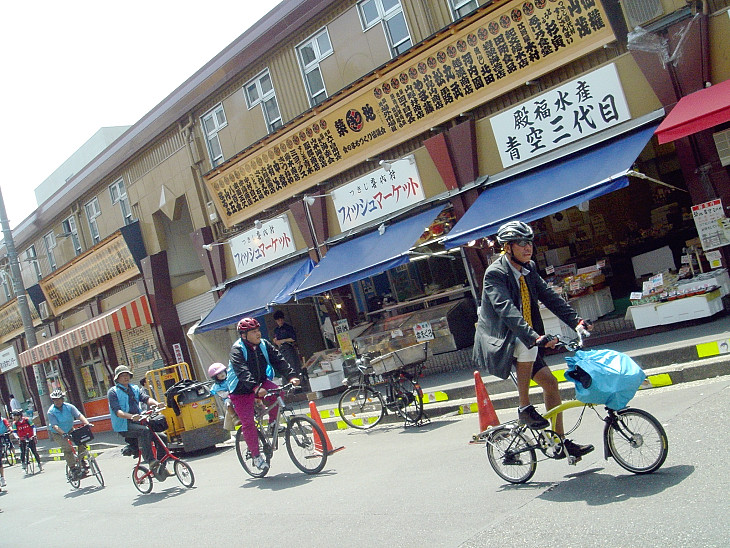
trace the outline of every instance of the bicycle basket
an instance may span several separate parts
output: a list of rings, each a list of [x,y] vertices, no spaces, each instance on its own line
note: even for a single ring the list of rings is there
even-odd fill
[[[72,439],[76,445],[78,445],[92,441],[94,437],[91,431],[91,429],[87,424],[81,427],[74,430],[70,433]]]
[[[165,416],[160,414],[150,418],[149,421],[150,428],[155,432],[165,432],[168,428],[168,423]]]

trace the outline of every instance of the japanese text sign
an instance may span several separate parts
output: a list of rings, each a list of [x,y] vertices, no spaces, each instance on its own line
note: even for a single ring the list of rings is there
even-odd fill
[[[429,321],[426,321],[415,324],[413,328],[417,343],[418,342],[422,342],[434,339],[434,335],[433,330],[431,325]]]
[[[532,158],[627,120],[631,118],[615,64],[610,64],[541,95],[490,119],[503,167],[507,167]]]
[[[463,24],[417,46],[401,62],[398,58],[382,71],[365,78],[337,100],[325,103],[316,111],[311,111],[273,136],[252,146],[204,177],[224,225],[231,226],[276,203],[330,178],[365,160],[486,102],[525,82],[573,60],[614,39],[601,3],[595,0],[517,0],[467,17]]]
[[[405,207],[416,204],[423,200],[425,196],[415,162],[410,159],[404,159],[391,163],[391,170],[381,169],[351,182],[334,190],[332,196],[340,227],[343,232],[384,216],[387,216]]]
[[[5,373],[18,366],[19,365],[18,358],[17,354],[14,348],[11,346],[0,351],[0,372]]]
[[[234,261],[236,272],[240,274],[288,255],[296,250],[288,219],[285,215],[265,221],[260,229],[253,229],[231,239],[230,246]]]
[[[725,217],[723,205],[720,199],[716,199],[703,203],[692,206],[692,214],[700,239],[702,247],[705,251],[715,249],[730,244],[723,226],[722,221]]]

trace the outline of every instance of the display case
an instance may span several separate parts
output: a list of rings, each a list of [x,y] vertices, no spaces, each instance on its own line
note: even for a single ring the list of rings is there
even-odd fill
[[[472,301],[468,299],[461,299],[422,309],[417,311],[382,319],[374,324],[353,341],[358,354],[373,353],[380,355],[417,344],[414,326],[419,323],[428,322],[435,338],[429,342],[429,349],[432,354],[440,354],[473,345],[476,317],[476,312]]]

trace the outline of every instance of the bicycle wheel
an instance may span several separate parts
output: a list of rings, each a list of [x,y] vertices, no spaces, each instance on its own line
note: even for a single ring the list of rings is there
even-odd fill
[[[6,448],[6,459],[8,466],[12,466],[17,463],[17,459],[15,453],[14,447],[8,446]]]
[[[495,472],[506,481],[517,484],[527,482],[535,473],[537,464],[535,452],[522,433],[516,434],[506,427],[500,427],[490,432],[486,440],[486,451],[489,462]]]
[[[627,408],[616,412],[616,421],[607,424],[604,434],[606,444],[612,456],[620,466],[631,472],[638,474],[648,474],[660,468],[666,459],[668,452],[668,439],[664,429],[657,419],[649,413],[640,409]]]
[[[385,406],[381,393],[369,386],[363,385],[357,385],[350,388],[343,393],[338,404],[338,409],[340,416],[348,426],[358,429],[370,429],[379,423],[385,414]]]
[[[135,467],[132,472],[132,480],[135,487],[141,494],[147,494],[151,492],[153,487],[153,481],[148,469],[144,466],[140,465]]]
[[[66,475],[68,483],[75,489],[79,488],[81,479],[79,475],[74,475],[71,470],[68,464],[66,464]]]
[[[97,462],[94,456],[90,455],[87,457],[88,462],[90,471],[95,477],[99,483],[102,488],[105,484],[104,479]]]
[[[422,418],[423,412],[423,395],[420,387],[409,373],[402,372],[396,376],[393,376],[392,381],[393,410],[408,423],[417,423]]]
[[[305,416],[295,416],[290,419],[285,436],[286,447],[292,462],[303,472],[309,474],[318,474],[324,467],[327,460],[327,451],[325,435],[314,420]]]
[[[268,472],[270,466],[265,469],[261,470],[255,466],[253,459],[245,441],[242,428],[239,428],[236,434],[236,452],[240,463],[246,472],[253,477],[258,478],[264,477]],[[261,432],[257,431],[258,434],[260,454],[263,455],[269,465],[270,465],[270,456],[267,451],[268,443]]]
[[[176,460],[174,464],[174,470],[175,474],[180,482],[184,487],[189,488],[193,487],[195,480],[193,472],[190,466],[185,462],[180,460]]]
[[[27,448],[26,459],[26,474],[33,475],[35,472],[35,458],[30,449],[31,448]]]

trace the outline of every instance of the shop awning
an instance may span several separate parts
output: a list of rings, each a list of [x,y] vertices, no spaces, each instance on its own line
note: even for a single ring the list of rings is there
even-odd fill
[[[382,272],[409,262],[409,250],[445,207],[439,206],[389,225],[382,234],[377,230],[331,247],[324,258],[319,262],[310,275],[293,294],[298,299],[318,294],[365,278]]]
[[[90,342],[110,333],[129,329],[154,322],[147,297],[143,295],[128,303],[112,310],[108,311],[93,319],[44,341],[30,349],[21,353],[19,357],[22,366],[32,365],[49,359],[67,350]]]
[[[196,333],[204,332],[235,323],[243,317],[253,317],[266,313],[272,304],[282,304],[290,300],[293,290],[297,288],[313,268],[313,262],[307,257],[261,273],[242,280],[228,289],[210,312],[200,323],[196,329]]]
[[[628,186],[628,174],[633,163],[651,138],[658,125],[652,124],[621,135],[487,187],[444,239],[444,245],[448,248],[465,245],[470,241],[495,234],[499,226],[508,221],[515,220],[530,222],[621,188]]]
[[[708,129],[720,124],[730,121],[730,79],[723,82],[682,97],[656,130],[658,142],[662,144]]]

